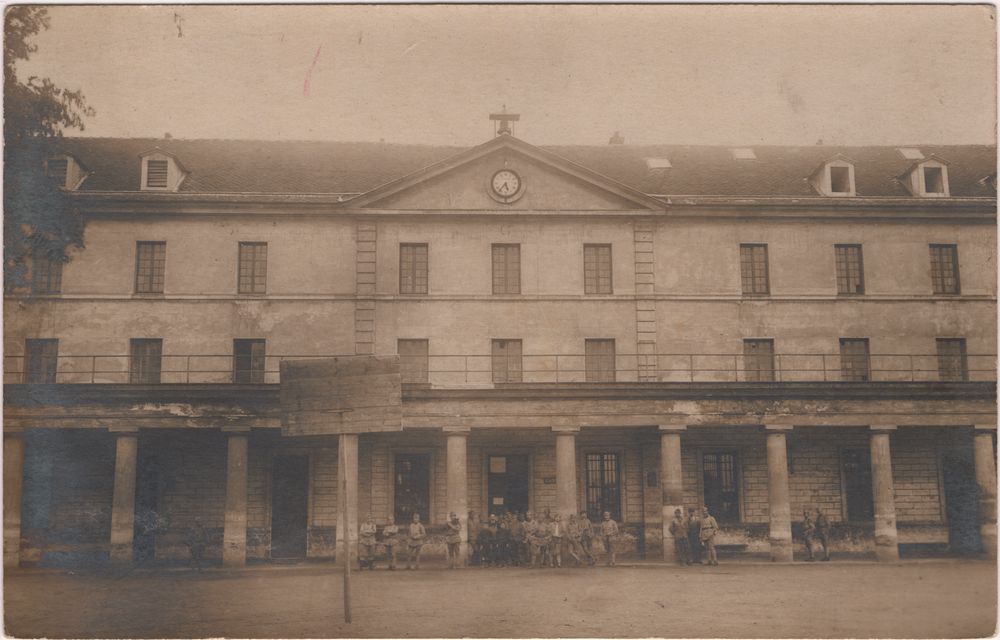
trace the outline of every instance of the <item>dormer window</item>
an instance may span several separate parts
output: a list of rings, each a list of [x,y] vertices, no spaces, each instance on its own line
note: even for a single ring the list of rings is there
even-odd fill
[[[900,178],[913,196],[920,197],[946,197],[950,196],[949,189],[948,167],[947,163],[940,159],[932,156],[922,162],[915,164],[908,173]]]
[[[188,173],[175,156],[158,148],[141,155],[141,171],[140,184],[142,190],[157,191],[168,191],[173,192],[177,191]]]
[[[68,190],[74,190],[78,188],[87,174],[83,167],[74,157],[65,154],[51,157],[45,160],[44,170],[47,177],[51,179],[54,184],[61,188]]]
[[[146,170],[146,182],[145,186],[148,188],[166,188],[168,184],[168,172],[169,164],[167,160],[148,160]]]
[[[816,191],[822,195],[832,197],[851,197],[856,196],[855,171],[853,163],[838,155],[835,159],[824,162],[811,176],[810,181]]]

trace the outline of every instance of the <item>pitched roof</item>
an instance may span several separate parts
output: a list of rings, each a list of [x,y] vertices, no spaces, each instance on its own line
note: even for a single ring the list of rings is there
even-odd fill
[[[155,147],[176,157],[189,173],[180,191],[194,193],[298,193],[303,194],[362,193],[465,151],[465,147],[402,145],[387,143],[97,138],[63,138],[59,144],[92,172],[80,189],[84,191],[138,191],[140,182],[140,155]],[[648,194],[720,196],[776,196],[807,197],[816,195],[807,178],[822,163],[839,155],[850,159],[855,165],[857,195],[903,197],[910,195],[897,178],[915,164],[901,155],[898,146],[860,147],[826,146],[754,146],[755,160],[735,160],[729,146],[611,145],[603,146],[546,146],[541,148]],[[992,197],[996,194],[982,179],[996,173],[996,146],[972,146],[906,145],[948,162],[951,196]],[[647,158],[669,159],[670,168],[650,170]]]

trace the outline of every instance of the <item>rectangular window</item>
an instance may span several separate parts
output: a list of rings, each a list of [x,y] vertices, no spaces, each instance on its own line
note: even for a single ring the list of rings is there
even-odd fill
[[[25,359],[24,382],[28,384],[52,384],[56,382],[58,359],[58,339],[27,339],[25,345]]]
[[[740,521],[739,500],[739,483],[737,454],[733,452],[706,452],[702,454],[703,470],[704,494],[704,504],[719,523],[735,523]]]
[[[945,190],[944,188],[943,171],[941,167],[923,167],[924,177],[924,183],[925,193],[932,194],[944,194]]]
[[[585,369],[587,382],[614,382],[616,377],[616,352],[614,339],[585,339]]]
[[[234,339],[233,344],[233,382],[239,384],[264,384],[266,354],[265,356],[266,344],[265,339]]]
[[[850,168],[841,166],[830,166],[830,180],[832,193],[851,193],[850,182]]]
[[[839,244],[835,246],[837,286],[839,294],[864,294],[863,258],[861,245]]]
[[[129,380],[130,384],[160,384],[162,349],[162,339],[130,339],[130,369]]]
[[[400,357],[400,364],[401,382],[406,383],[425,384],[429,382],[429,341],[425,339],[398,339],[397,344],[397,351]]]
[[[68,170],[68,160],[65,158],[53,158],[46,161],[46,173],[60,188],[65,186]]]
[[[860,382],[866,382],[870,380],[870,362],[869,339],[859,339],[841,338],[840,343],[841,373],[841,381]]]
[[[608,511],[613,519],[621,523],[621,497],[619,470],[619,458],[617,453],[586,453],[586,501],[588,517],[593,521],[600,521],[604,512]]]
[[[773,339],[744,339],[744,367],[745,382],[771,382],[775,380],[774,343]]]
[[[494,383],[517,383],[522,382],[522,341],[518,339],[493,339],[492,344],[492,378]]]
[[[957,245],[951,244],[930,244],[931,271],[934,294],[960,294],[960,284]]]
[[[584,270],[585,294],[613,294],[612,271],[612,244],[584,244]]]
[[[154,188],[163,188],[167,187],[168,175],[168,161],[164,160],[147,160],[147,175],[146,186]]]
[[[399,293],[404,294],[428,294],[428,244],[400,244],[399,267]]]
[[[145,241],[137,242],[135,290],[138,294],[155,293],[163,293],[164,289],[165,259],[166,242],[157,241],[153,242]]]
[[[520,245],[516,244],[492,244],[493,294],[520,294]]]
[[[936,342],[938,359],[939,377],[941,381],[968,381],[968,371],[966,345],[966,340],[959,338],[938,338]]]
[[[769,277],[767,244],[740,244],[742,292],[748,295],[764,295],[769,294]]]
[[[421,454],[400,454],[395,454],[394,465],[394,515],[396,523],[405,528],[412,521],[413,513],[418,513],[423,524],[427,525],[430,521],[429,517],[430,487],[430,455],[425,453]]]
[[[32,292],[37,295],[53,294],[57,294],[61,292],[61,280],[63,263],[59,261],[55,261],[42,257],[37,257],[32,259]]]
[[[261,295],[266,293],[267,253],[267,242],[239,242],[238,277],[238,294],[257,294]]]
[[[870,452],[866,449],[847,449],[842,451],[841,457],[842,481],[846,521],[852,522],[871,522],[874,518],[873,492],[871,471]]]

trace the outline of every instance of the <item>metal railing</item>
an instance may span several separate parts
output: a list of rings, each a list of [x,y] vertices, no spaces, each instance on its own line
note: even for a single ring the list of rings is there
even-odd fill
[[[773,367],[761,367],[759,356],[747,357],[742,354],[684,354],[618,354],[606,357],[580,354],[526,354],[518,359],[506,358],[503,367],[493,367],[495,357],[490,355],[432,355],[426,358],[401,357],[404,382],[426,383],[434,387],[486,387],[505,382],[542,383],[627,382],[888,382],[997,381],[996,354],[967,354],[964,369],[942,370],[938,354],[870,354],[866,371],[857,369],[857,356],[846,357],[856,368],[843,369],[840,354],[774,354]],[[25,355],[4,356],[4,383],[116,384],[139,383],[211,384],[241,382],[272,384],[280,382],[280,361],[353,356],[336,354],[269,355],[257,360],[254,367],[234,375],[234,355],[166,354],[159,357],[159,374],[145,379],[131,373],[133,359],[128,355],[88,354],[33,360],[27,375]],[[494,377],[494,370],[507,372],[501,380]]]

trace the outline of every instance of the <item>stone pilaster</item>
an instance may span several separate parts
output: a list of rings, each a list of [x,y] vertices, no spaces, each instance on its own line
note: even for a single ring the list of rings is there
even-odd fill
[[[766,425],[769,505],[770,527],[769,531],[770,551],[772,561],[783,562],[791,562],[793,555],[787,451],[786,433],[792,427]]]
[[[556,437],[556,513],[560,516],[565,518],[578,512],[577,504],[576,436],[579,431],[579,427],[552,427]]]
[[[138,430],[116,432],[116,451],[111,520],[110,551],[110,558],[113,564],[132,564],[134,556],[133,542],[134,530],[138,437]]]
[[[633,246],[635,275],[637,360],[637,373],[639,381],[653,381],[657,379],[656,368],[657,331],[655,293],[654,236],[655,223],[647,218],[634,221],[634,242]]]
[[[974,450],[975,472],[979,492],[978,503],[979,519],[982,545],[988,557],[995,560],[997,556],[997,480],[995,460],[994,441],[997,426],[976,426],[974,438]]]
[[[899,559],[894,492],[890,445],[890,435],[897,427],[880,425],[871,427],[871,436],[870,440],[874,507],[875,515],[875,548],[877,559],[881,561],[895,561]]]
[[[660,425],[660,442],[661,446],[660,461],[660,476],[662,503],[662,539],[663,561],[668,562],[677,562],[674,539],[669,529],[670,523],[674,516],[674,511],[679,508],[683,510],[683,494],[681,444],[681,432],[687,428],[683,425]]]
[[[447,509],[449,513],[456,513],[461,523],[461,546],[460,559],[463,563],[468,553],[468,487],[467,452],[469,428],[444,428],[447,441],[446,449],[447,487]]]
[[[370,355],[375,353],[375,325],[376,304],[374,297],[376,290],[376,268],[377,225],[373,222],[358,222],[356,228],[356,289],[355,312],[355,353],[359,355]]]
[[[236,567],[244,566],[246,562],[247,525],[248,509],[248,476],[247,469],[249,428],[228,432],[227,465],[227,476],[223,544],[223,566]]]

